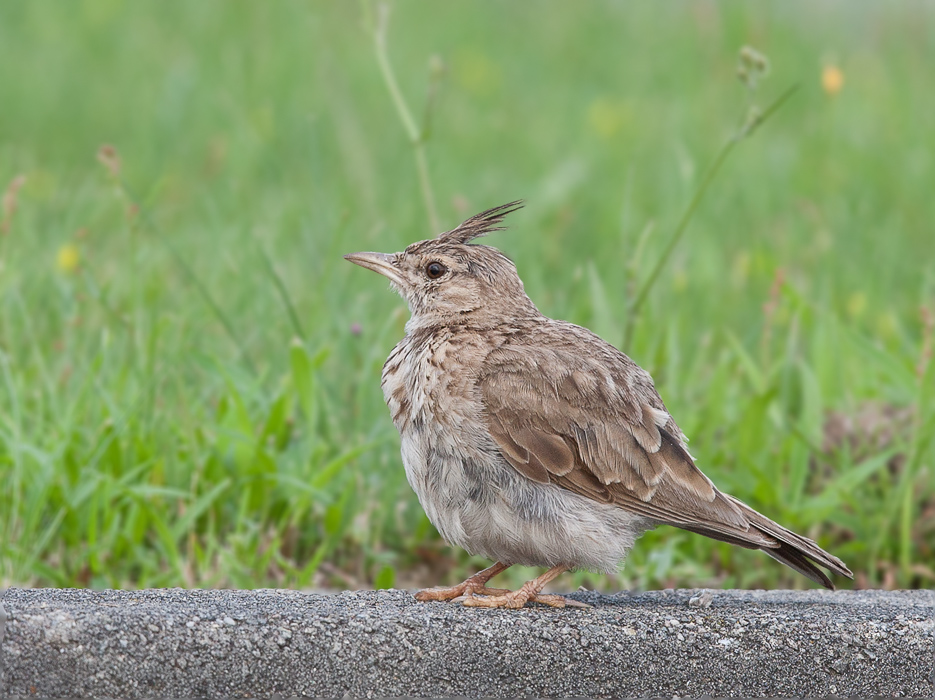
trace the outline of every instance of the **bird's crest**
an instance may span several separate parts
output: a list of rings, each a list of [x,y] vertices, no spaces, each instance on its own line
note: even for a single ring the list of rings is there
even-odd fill
[[[442,233],[438,236],[437,240],[455,243],[466,244],[478,237],[483,236],[493,231],[504,230],[503,219],[509,214],[523,207],[523,200],[517,200],[487,210],[473,216],[466,220],[453,230]]]

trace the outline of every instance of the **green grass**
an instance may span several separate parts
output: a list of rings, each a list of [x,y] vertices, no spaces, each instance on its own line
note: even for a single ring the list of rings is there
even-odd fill
[[[61,4],[5,2],[0,14],[0,189],[24,174],[0,249],[0,583],[62,586],[262,586],[425,585],[456,580],[485,563],[443,546],[405,482],[395,433],[379,392],[380,366],[403,332],[405,308],[377,277],[345,263],[340,254],[360,250],[394,251],[431,233],[416,162],[381,72],[362,6],[351,2],[196,3],[96,1]],[[511,218],[512,230],[489,240],[515,259],[529,293],[544,313],[588,326],[616,345],[623,341],[634,296],[662,253],[706,171],[754,102],[763,108],[794,83],[800,90],[754,134],[734,148],[647,296],[625,351],[651,372],[703,468],[719,486],[844,558],[864,587],[935,585],[935,363],[931,360],[935,306],[933,65],[935,13],[927,4],[692,3],[669,9],[602,1],[584,13],[568,4],[399,1],[390,18],[387,56],[418,124],[435,55],[444,62],[424,151],[434,204],[446,228],[481,209],[523,196],[528,207]],[[804,586],[808,582],[759,553],[737,550],[669,527],[643,537],[619,577],[603,578],[581,573],[562,579],[564,586]],[[826,415],[855,416],[900,411],[871,442],[822,451]],[[746,44],[768,55],[772,70],[753,96],[735,79],[738,51]],[[826,61],[840,66],[846,82],[836,97],[823,93],[819,76]],[[115,146],[121,166],[96,159],[103,143]]]

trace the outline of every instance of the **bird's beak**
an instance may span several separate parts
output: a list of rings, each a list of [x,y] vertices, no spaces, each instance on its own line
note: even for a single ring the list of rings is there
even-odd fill
[[[394,263],[395,256],[387,254],[371,252],[361,252],[344,255],[345,259],[355,264],[376,272],[388,278],[390,281],[402,286],[405,286],[405,281]]]

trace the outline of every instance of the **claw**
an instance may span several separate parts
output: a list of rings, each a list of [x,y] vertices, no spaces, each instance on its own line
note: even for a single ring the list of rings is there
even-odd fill
[[[593,607],[591,605],[574,599],[564,598],[566,607],[572,607],[580,609],[589,609]]]
[[[530,597],[530,601],[557,608],[565,608],[568,602],[564,597],[558,595],[544,594],[537,594]]]

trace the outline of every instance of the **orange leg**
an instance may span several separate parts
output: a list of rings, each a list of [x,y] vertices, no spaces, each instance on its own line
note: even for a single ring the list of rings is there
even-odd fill
[[[570,568],[561,564],[550,569],[535,579],[529,581],[515,591],[510,591],[500,594],[489,595],[483,598],[471,596],[466,597],[461,601],[464,606],[473,607],[504,608],[516,609],[521,608],[528,602],[537,602],[553,607],[579,607],[584,608],[591,607],[586,604],[557,595],[547,594],[542,594],[541,590],[552,580]]]
[[[460,584],[450,587],[435,587],[421,590],[415,594],[415,598],[420,601],[447,601],[466,596],[470,597],[475,594],[488,595],[500,595],[510,592],[505,589],[495,589],[487,588],[486,584],[491,578],[504,571],[510,566],[498,562],[492,566],[475,574]]]

